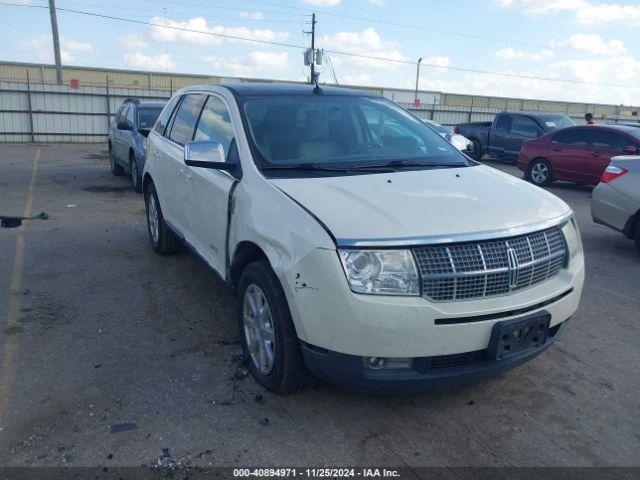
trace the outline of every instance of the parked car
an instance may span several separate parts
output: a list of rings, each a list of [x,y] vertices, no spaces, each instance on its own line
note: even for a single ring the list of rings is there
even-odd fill
[[[582,125],[561,130],[524,143],[518,159],[518,168],[524,172],[527,180],[539,186],[547,186],[556,180],[560,180],[595,186],[613,157],[619,155],[634,155],[640,153],[640,130],[633,127],[610,125]]]
[[[172,254],[183,244],[195,251],[237,295],[241,345],[251,371],[260,384],[278,393],[290,393],[308,384],[312,374],[348,389],[396,392],[449,386],[492,376],[532,359],[554,342],[578,305],[585,275],[581,241],[570,207],[556,196],[468,158],[419,120],[392,102],[364,91],[304,85],[244,83],[183,88],[168,102],[149,137],[149,157],[145,166],[143,183],[151,247],[159,254]]]
[[[152,101],[141,102],[136,99],[126,99],[120,107],[109,127],[108,144],[111,174],[118,176],[128,173],[130,175],[133,189],[137,192],[142,192],[142,173],[146,159],[146,145],[145,140],[166,102]]]
[[[498,159],[517,160],[520,149],[525,140],[538,137],[565,127],[574,126],[575,122],[564,114],[537,112],[516,111],[512,112],[507,111],[498,114],[492,122],[475,122],[458,124],[454,129],[455,133],[463,135],[471,140],[474,145],[474,158],[480,161],[485,154]]]
[[[622,233],[629,239],[635,239],[635,244],[640,253],[640,156],[620,156],[612,158],[610,165],[605,169],[600,182],[592,193],[591,213],[595,222],[608,226]]]
[[[459,150],[473,158],[474,154],[473,152],[474,146],[471,141],[462,135],[454,133],[452,130],[445,126],[430,120],[423,120],[426,124],[432,128],[440,135],[455,146]]]

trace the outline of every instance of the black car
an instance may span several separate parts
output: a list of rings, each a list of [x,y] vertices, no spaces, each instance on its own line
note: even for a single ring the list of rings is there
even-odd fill
[[[131,177],[133,189],[137,192],[142,192],[142,174],[146,158],[145,139],[154,125],[166,102],[156,101],[142,102],[136,99],[126,99],[120,107],[114,119],[110,125],[108,137],[108,147],[110,159],[111,173],[118,176],[128,173]]]

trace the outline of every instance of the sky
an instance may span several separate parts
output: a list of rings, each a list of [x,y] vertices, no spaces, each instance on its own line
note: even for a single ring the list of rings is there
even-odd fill
[[[305,80],[310,73],[303,63],[303,48],[309,46],[310,14],[317,13],[316,46],[326,50],[320,76],[320,82],[414,89],[417,58],[422,58],[420,89],[444,92],[582,102],[640,105],[640,47],[637,41],[637,30],[640,25],[640,2],[592,0],[196,0],[181,1],[139,0],[99,2],[88,0],[57,0],[56,7],[119,17],[125,21],[58,11],[63,64],[286,80]],[[24,6],[0,5],[0,60],[45,63],[54,62],[48,9],[32,7],[49,5],[46,0],[0,0],[4,3],[16,3]],[[276,43],[259,43],[239,39],[250,39]],[[185,30],[165,29],[163,24]]]

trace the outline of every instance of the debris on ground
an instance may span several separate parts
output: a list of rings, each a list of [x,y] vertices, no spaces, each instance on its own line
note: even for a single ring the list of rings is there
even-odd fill
[[[163,470],[167,473],[171,473],[178,470],[183,471],[188,471],[190,468],[190,464],[183,458],[178,459],[174,459],[171,454],[169,448],[162,448],[162,454],[156,460],[153,466],[154,468]]]
[[[137,429],[138,427],[136,423],[132,422],[126,422],[128,423],[123,423],[111,425],[110,429],[111,433],[119,433],[124,431],[133,430]]]
[[[248,376],[249,372],[249,369],[245,366],[238,366],[234,375],[235,378],[241,380]]]
[[[233,352],[230,356],[230,360],[233,362],[241,362],[245,360],[244,352],[242,350],[238,350]]]
[[[257,403],[261,404],[264,403],[264,398],[262,394],[256,394],[254,397],[254,401]]]
[[[264,426],[268,426],[269,424],[269,419],[265,417],[266,418],[261,419],[259,423]]]

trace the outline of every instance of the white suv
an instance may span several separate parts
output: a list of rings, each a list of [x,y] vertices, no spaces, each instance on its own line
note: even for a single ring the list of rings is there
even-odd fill
[[[253,375],[264,387],[279,393],[290,393],[306,385],[314,375],[349,389],[395,392],[447,386],[491,376],[529,360],[549,346],[577,308],[584,282],[584,263],[580,236],[570,208],[561,200],[539,188],[470,160],[418,119],[388,100],[360,91],[299,85],[245,83],[234,85],[189,87],[178,92],[165,107],[149,137],[149,153],[143,178],[150,239],[156,253],[172,253],[185,243],[237,293],[241,344]]]

